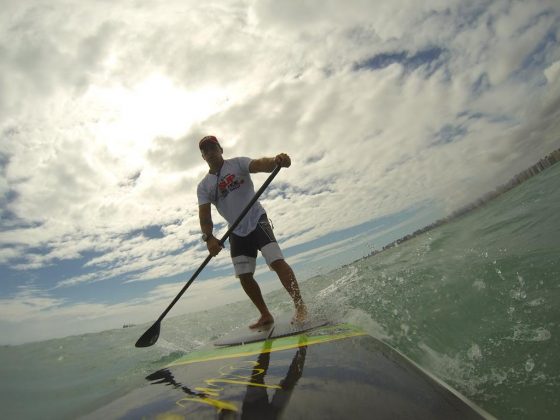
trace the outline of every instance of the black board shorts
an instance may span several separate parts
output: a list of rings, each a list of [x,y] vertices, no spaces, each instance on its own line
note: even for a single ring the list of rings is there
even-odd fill
[[[274,235],[272,227],[265,213],[260,217],[255,229],[248,235],[244,237],[232,233],[229,238],[230,246],[230,253],[234,266],[236,276],[248,273],[254,273],[256,265],[256,260],[259,249],[269,266],[275,261],[284,258],[279,246]]]

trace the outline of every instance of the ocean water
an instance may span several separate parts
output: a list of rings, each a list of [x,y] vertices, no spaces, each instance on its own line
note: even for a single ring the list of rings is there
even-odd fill
[[[382,339],[460,391],[497,418],[512,419],[560,419],[560,205],[560,163],[470,214],[381,253],[302,282],[302,291],[313,313],[356,324],[371,334]],[[216,338],[252,320],[255,311],[247,310],[248,302],[239,302],[221,308],[165,319],[158,344],[148,349],[135,349],[134,342],[151,324],[128,328],[22,345],[0,347],[0,398],[3,418],[48,419],[71,419],[90,412],[146,383],[145,376],[184,354],[209,345]],[[283,289],[267,294],[266,299],[275,315],[291,312],[291,303]]]

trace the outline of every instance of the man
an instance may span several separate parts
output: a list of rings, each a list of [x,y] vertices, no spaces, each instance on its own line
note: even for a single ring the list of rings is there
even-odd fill
[[[214,204],[220,214],[231,225],[256,193],[249,173],[272,172],[277,165],[288,168],[292,163],[287,154],[282,153],[273,158],[252,159],[245,157],[223,160],[223,150],[215,136],[206,136],[199,141],[199,148],[203,158],[209,166],[209,172],[199,184],[197,190],[200,224],[204,240],[211,255],[216,256],[222,249],[218,239],[213,236],[213,223],[211,213],[211,204]],[[293,322],[303,322],[307,316],[307,310],[300,294],[298,283],[292,269],[287,263],[275,238],[263,207],[257,200],[229,238],[231,256],[236,275],[240,280],[243,289],[260,312],[260,318],[249,328],[256,328],[273,323],[274,320],[265,303],[259,286],[253,276],[256,264],[257,250],[260,250],[268,265],[278,276],[281,282],[292,298],[296,309]]]

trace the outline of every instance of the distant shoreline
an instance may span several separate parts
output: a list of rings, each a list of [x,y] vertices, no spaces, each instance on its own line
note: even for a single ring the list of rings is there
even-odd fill
[[[364,259],[378,254],[388,249],[392,248],[417,236],[449,222],[457,219],[485,205],[490,201],[537,175],[543,171],[551,167],[560,161],[560,149],[557,149],[541,159],[536,163],[527,169],[517,174],[513,177],[505,184],[499,186],[494,190],[487,193],[473,202],[455,211],[448,216],[443,218],[412,233],[389,243],[379,250],[375,250],[360,259]]]

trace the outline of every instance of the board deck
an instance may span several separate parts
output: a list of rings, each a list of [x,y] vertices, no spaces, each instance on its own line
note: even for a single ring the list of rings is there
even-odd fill
[[[178,418],[214,419],[219,418],[250,418],[267,419],[286,418],[323,419],[327,418],[378,419],[492,419],[493,417],[458,392],[423,369],[391,347],[354,326],[347,323],[316,328],[308,332],[241,345],[207,349],[190,353],[146,377],[148,383],[87,416],[92,419],[103,418]]]
[[[329,321],[322,319],[311,319],[304,322],[293,323],[290,317],[281,317],[272,324],[256,329],[251,329],[248,327],[239,328],[222,338],[215,341],[214,346],[227,346],[248,344],[274,338],[278,338],[293,335],[300,334],[328,324]]]

